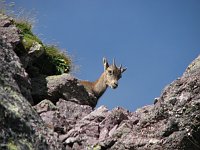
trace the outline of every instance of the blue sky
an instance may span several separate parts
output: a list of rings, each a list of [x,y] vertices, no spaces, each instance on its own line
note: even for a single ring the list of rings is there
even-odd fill
[[[21,7],[26,10],[25,13],[31,10],[37,21],[34,30],[35,33],[40,36],[43,41],[48,44],[58,44],[60,48],[65,49],[73,58],[75,65],[80,66],[79,70],[75,74],[78,78],[88,80],[96,80],[103,71],[102,59],[105,55],[111,63],[113,57],[116,61],[119,65],[121,63],[128,68],[120,81],[119,86],[116,90],[108,89],[99,101],[98,106],[104,105],[111,109],[118,106],[123,107],[132,111],[145,105],[152,104],[155,97],[159,97],[163,88],[174,80],[180,77],[190,62],[200,54],[200,1],[198,0],[115,0],[61,0],[57,1],[53,0],[49,1],[33,0],[15,0],[16,8]]]

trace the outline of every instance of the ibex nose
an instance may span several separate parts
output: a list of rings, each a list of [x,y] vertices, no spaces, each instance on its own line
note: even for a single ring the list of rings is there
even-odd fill
[[[114,89],[118,87],[118,82],[114,82],[113,85],[113,87]]]

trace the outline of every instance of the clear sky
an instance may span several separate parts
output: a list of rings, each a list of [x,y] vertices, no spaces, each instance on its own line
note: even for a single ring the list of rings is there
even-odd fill
[[[38,0],[13,0],[18,8],[21,7],[26,10],[23,14],[32,11],[32,15],[36,17],[37,22],[34,29],[35,33],[40,36],[43,41],[48,44],[58,44],[63,49],[67,49],[67,51],[73,58],[74,64],[80,67],[75,75],[80,79],[95,80],[99,77],[103,70],[102,61],[103,56],[107,57],[110,62],[112,62],[112,58],[116,58],[116,62],[119,64],[121,63],[128,68],[119,82],[119,86],[116,90],[108,89],[99,101],[98,106],[104,105],[111,109],[117,106],[123,107],[132,111],[145,105],[152,104],[155,97],[159,97],[164,87],[182,75],[189,63],[200,54],[200,0],[56,0],[50,0],[46,1]]]

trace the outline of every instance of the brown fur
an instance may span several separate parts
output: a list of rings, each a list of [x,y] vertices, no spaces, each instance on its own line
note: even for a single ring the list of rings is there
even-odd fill
[[[104,71],[100,77],[100,78],[93,82],[87,81],[80,81],[80,85],[81,83],[89,93],[94,94],[97,98],[98,99],[103,95],[107,88],[109,86],[114,89],[117,88],[118,84],[118,80],[121,78],[121,74],[126,70],[126,68],[122,68],[122,66],[118,67],[116,66],[114,61],[113,60],[113,65],[109,65],[106,59],[104,58],[103,57]]]

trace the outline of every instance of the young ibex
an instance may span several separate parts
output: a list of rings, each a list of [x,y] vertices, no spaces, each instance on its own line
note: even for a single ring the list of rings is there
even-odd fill
[[[107,58],[103,58],[104,71],[100,77],[99,79],[98,79],[94,82],[84,81],[80,81],[80,85],[81,83],[87,91],[92,94],[98,99],[101,97],[106,90],[108,86],[114,89],[118,87],[118,80],[120,79],[123,72],[126,71],[127,68],[122,68],[122,65],[119,66],[121,67],[117,67],[115,63],[115,61],[113,58],[113,64],[111,65],[109,65],[106,59]]]

